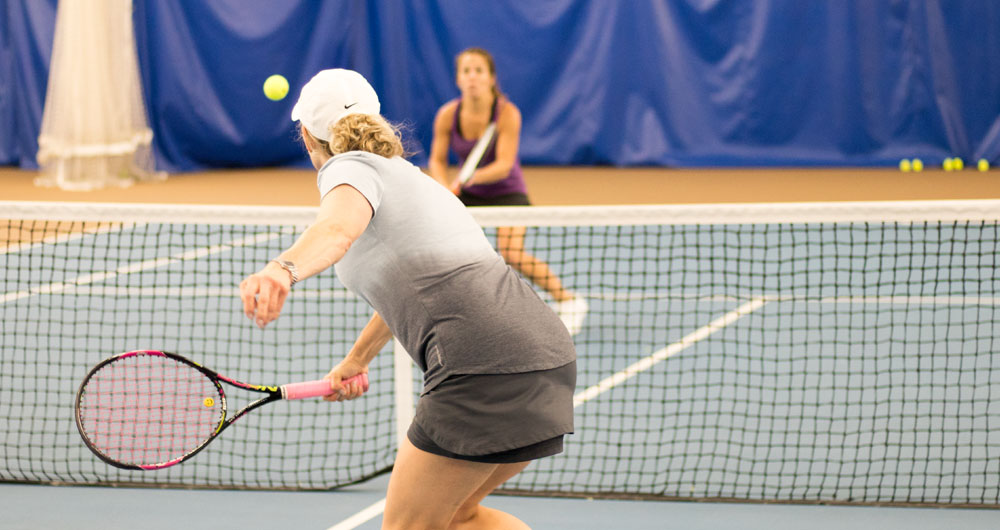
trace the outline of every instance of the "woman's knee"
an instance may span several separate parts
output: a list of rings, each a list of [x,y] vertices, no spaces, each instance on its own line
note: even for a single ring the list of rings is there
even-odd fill
[[[452,518],[448,527],[450,529],[460,529],[469,525],[472,524],[479,514],[481,507],[478,502],[467,506],[464,505],[457,510]]]
[[[411,530],[438,529],[447,528],[454,515],[441,507],[426,507],[418,510],[393,508],[388,507],[383,515],[382,530]]]
[[[501,247],[499,250],[501,256],[505,262],[513,266],[517,266],[523,262],[526,255],[522,248]]]

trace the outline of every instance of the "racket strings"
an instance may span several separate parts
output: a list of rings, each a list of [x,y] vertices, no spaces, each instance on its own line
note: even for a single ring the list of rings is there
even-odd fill
[[[91,376],[81,397],[80,406],[81,423],[88,439],[102,453],[113,460],[127,464],[147,466],[173,461],[196,449],[212,436],[223,418],[223,395],[213,381],[195,368],[167,357],[150,355],[136,355],[119,359],[106,365]]]

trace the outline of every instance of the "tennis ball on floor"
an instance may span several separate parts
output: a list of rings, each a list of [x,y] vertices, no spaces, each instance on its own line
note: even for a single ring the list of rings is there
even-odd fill
[[[281,75],[275,74],[266,79],[263,86],[263,90],[266,96],[270,99],[276,101],[283,99],[287,95],[289,88],[288,81]]]
[[[954,168],[954,162],[952,158],[946,158],[943,162],[942,166],[945,171],[952,171]]]
[[[923,167],[923,162],[919,159],[913,159],[912,162],[912,167],[913,171],[918,172],[922,171],[924,166]]]
[[[899,167],[900,171],[905,172],[910,172],[912,168],[911,161],[908,159],[902,159],[899,163]]]
[[[957,171],[960,171],[964,169],[964,162],[960,157],[957,157],[953,158],[953,169]]]
[[[977,166],[979,171],[983,172],[988,171],[990,166],[988,161],[984,159],[980,159],[978,162]]]

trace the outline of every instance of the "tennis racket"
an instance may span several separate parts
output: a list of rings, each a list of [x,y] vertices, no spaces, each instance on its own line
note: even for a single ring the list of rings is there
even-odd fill
[[[469,181],[488,147],[491,142],[496,130],[496,122],[491,122],[487,127],[482,135],[474,146],[459,172],[458,179],[461,186]]]
[[[265,404],[284,399],[302,399],[332,394],[330,381],[322,380],[274,386],[251,385],[230,379],[181,356],[169,352],[140,350],[123,353],[104,360],[90,370],[77,392],[75,406],[77,427],[88,448],[107,463],[123,469],[154,470],[173,466],[191,458],[243,415]],[[221,382],[240,388],[266,394],[228,418],[226,395]],[[366,392],[368,388],[367,374],[360,374],[341,382],[346,384],[358,382]]]

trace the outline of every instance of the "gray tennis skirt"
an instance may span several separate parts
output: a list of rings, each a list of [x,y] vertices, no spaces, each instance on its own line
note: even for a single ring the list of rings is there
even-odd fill
[[[408,438],[418,449],[446,457],[488,463],[510,463],[527,461],[563,452],[563,435],[573,432],[573,396],[576,378],[576,361],[558,368],[516,374],[459,375],[449,377],[419,399],[414,419],[408,431]]]

